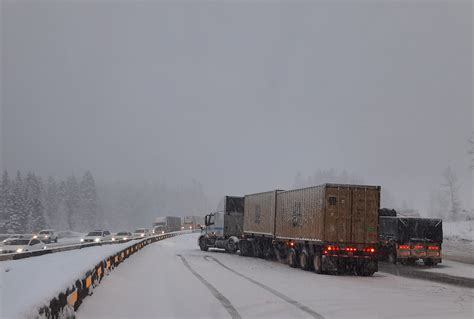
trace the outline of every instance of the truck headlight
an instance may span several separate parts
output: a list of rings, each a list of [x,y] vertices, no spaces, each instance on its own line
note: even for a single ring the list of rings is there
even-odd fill
[[[84,242],[84,238],[82,238],[81,237],[80,242]]]
[[[94,242],[95,241],[96,242],[100,242],[101,239],[99,238],[95,238]]]
[[[115,238],[110,239],[113,241],[115,241]]]
[[[141,237],[144,237],[145,234],[143,233],[142,232]]]
[[[160,233],[164,234],[166,232],[163,231]]]

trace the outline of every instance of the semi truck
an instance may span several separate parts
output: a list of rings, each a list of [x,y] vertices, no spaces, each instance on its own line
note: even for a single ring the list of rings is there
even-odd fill
[[[380,227],[379,233],[380,241],[380,259],[387,260],[392,263],[399,262],[404,265],[414,265],[419,258],[427,265],[432,266],[442,262],[442,258],[441,251],[443,238],[442,219],[420,218],[400,216],[394,210],[380,209],[379,223]]]
[[[317,273],[342,273],[353,271],[360,275],[370,276],[378,270],[377,254],[378,238],[378,213],[380,206],[380,186],[336,184],[323,184],[323,185],[288,191],[277,190],[269,192],[247,195],[245,199],[243,236],[239,241],[241,255],[271,258],[286,262],[292,267],[299,267],[305,270],[313,269]]]
[[[161,216],[156,218],[154,223],[153,224],[153,233],[156,234],[162,234],[175,231],[179,231],[181,228],[181,219],[180,217],[168,216]]]
[[[238,243],[243,231],[244,199],[243,197],[233,196],[226,196],[224,199],[224,210],[205,215],[205,228],[203,228],[202,233],[198,240],[198,245],[202,251],[206,251],[210,248],[220,248],[225,250],[230,253],[235,253],[238,249]]]
[[[191,230],[198,229],[203,226],[204,226],[204,217],[200,216],[186,216],[183,218],[182,229],[185,230]]]

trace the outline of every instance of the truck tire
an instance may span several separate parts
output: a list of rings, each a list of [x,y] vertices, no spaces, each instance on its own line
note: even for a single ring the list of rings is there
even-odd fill
[[[313,258],[313,264],[315,273],[320,274],[324,273],[323,272],[322,260],[322,256],[320,254],[316,253]]]
[[[204,251],[208,251],[208,247],[206,242],[206,238],[202,236],[199,239],[199,245],[201,250]]]
[[[235,237],[231,237],[227,240],[226,247],[226,251],[229,253],[234,254],[237,252],[238,248],[238,239]]]
[[[425,266],[433,266],[434,264],[433,260],[429,259],[424,259],[423,261]]]
[[[296,268],[298,266],[297,261],[297,256],[296,252],[294,248],[290,248],[288,252],[288,265],[293,268]]]
[[[311,266],[310,258],[308,253],[307,252],[305,248],[300,254],[299,256],[299,260],[300,268],[303,270],[310,270]]]

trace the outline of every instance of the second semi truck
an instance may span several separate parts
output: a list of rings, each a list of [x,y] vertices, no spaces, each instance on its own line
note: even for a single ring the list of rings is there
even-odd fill
[[[204,239],[213,237],[214,247],[227,249],[232,251],[236,250],[234,243],[237,241],[241,256],[252,256],[264,258],[274,258],[285,261],[292,267],[299,267],[305,270],[313,269],[317,273],[335,272],[340,273],[355,271],[358,275],[369,276],[378,270],[377,256],[378,234],[378,213],[380,206],[380,186],[336,184],[324,184],[324,185],[288,191],[277,190],[269,192],[247,195],[242,199],[243,207],[243,229],[242,233],[217,233],[212,220],[212,214],[206,217],[206,229],[200,239],[201,249],[206,250],[210,245],[203,246]],[[219,225],[225,225],[225,213]]]

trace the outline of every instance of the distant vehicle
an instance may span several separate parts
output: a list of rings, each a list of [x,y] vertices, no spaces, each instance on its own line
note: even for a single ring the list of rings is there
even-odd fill
[[[87,235],[79,240],[83,243],[98,242],[96,243],[102,242],[106,242],[111,240],[112,236],[110,232],[106,230],[97,230],[95,231],[89,232]]]
[[[6,241],[2,247],[0,247],[0,253],[4,254],[7,253],[19,253],[44,249],[46,249],[45,244],[38,239],[32,238],[30,239],[11,239]]]
[[[119,232],[112,236],[112,241],[127,241],[133,239],[133,234],[130,232],[122,231],[124,232]]]
[[[6,242],[14,239],[18,239],[25,238],[25,235],[18,234],[16,235],[12,235],[9,237],[3,240],[2,243],[6,243]]]
[[[156,218],[155,222],[153,224],[153,233],[156,234],[162,234],[175,231],[179,231],[181,228],[181,219],[180,217],[168,216],[161,216]]]
[[[181,229],[184,230],[191,230],[200,229],[203,225],[204,227],[204,217],[200,216],[185,216],[183,219],[183,221]]]
[[[33,236],[33,238],[38,239],[39,239],[44,242],[47,243],[55,242],[56,244],[58,241],[58,236],[56,232],[54,230],[50,229],[48,230],[42,230]]]
[[[133,236],[134,239],[138,239],[147,237],[151,235],[150,230],[146,228],[142,228],[134,231]]]
[[[442,223],[441,219],[420,218],[399,216],[394,210],[380,209],[379,215],[380,257],[392,263],[400,262],[405,265],[414,265],[418,259],[422,259],[425,265],[436,265],[442,261],[441,250],[443,238]]]

